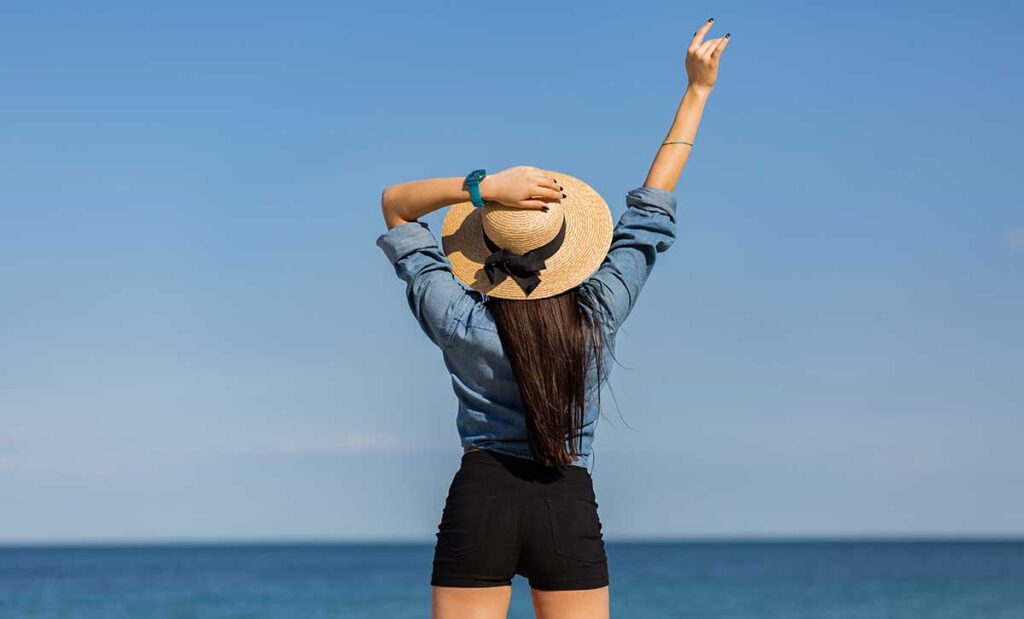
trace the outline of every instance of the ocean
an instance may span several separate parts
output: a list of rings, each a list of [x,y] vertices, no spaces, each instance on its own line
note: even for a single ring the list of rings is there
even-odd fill
[[[1024,541],[694,541],[684,542],[607,543],[611,577],[612,616],[624,618],[819,619],[1024,619]],[[65,618],[83,619],[198,618],[350,619],[428,617],[431,544],[350,544],[338,543],[222,544],[218,543],[90,546],[0,546],[0,619]],[[509,618],[533,618],[526,580],[515,578]]]

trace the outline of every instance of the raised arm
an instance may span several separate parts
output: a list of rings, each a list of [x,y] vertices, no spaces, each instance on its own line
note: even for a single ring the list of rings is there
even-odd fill
[[[672,192],[687,161],[691,145],[679,143],[660,146],[643,186],[630,190],[626,197],[627,208],[615,228],[610,249],[602,265],[582,286],[604,310],[613,331],[619,328],[631,312],[653,268],[659,254],[668,250],[676,238],[676,199]],[[717,39],[703,40],[713,21],[709,20],[695,34],[687,51],[686,62],[688,84],[665,142],[693,142],[706,102],[716,80],[719,59],[729,39],[729,34]]]
[[[687,50],[685,65],[688,83],[672,124],[664,141],[668,142],[659,147],[644,184],[647,187],[673,191],[687,162],[706,103],[717,78],[719,60],[729,41],[730,35],[705,40],[705,36],[712,26],[713,17],[697,30]]]

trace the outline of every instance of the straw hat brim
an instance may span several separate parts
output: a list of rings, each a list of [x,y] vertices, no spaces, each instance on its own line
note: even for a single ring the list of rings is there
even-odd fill
[[[567,197],[561,200],[566,224],[565,238],[559,250],[545,262],[545,268],[539,272],[540,283],[528,296],[511,276],[496,284],[491,284],[483,268],[484,262],[491,253],[485,243],[481,218],[483,210],[489,208],[507,208],[489,203],[482,208],[477,208],[470,202],[457,203],[449,207],[442,226],[442,244],[455,276],[469,287],[493,297],[518,300],[546,298],[563,292],[579,285],[596,271],[606,256],[611,243],[613,225],[610,211],[607,204],[598,192],[581,180],[564,173],[549,171],[562,186]]]

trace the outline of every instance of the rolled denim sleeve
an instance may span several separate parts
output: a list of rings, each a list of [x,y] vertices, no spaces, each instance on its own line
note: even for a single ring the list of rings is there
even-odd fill
[[[661,189],[641,186],[629,191],[626,197],[627,209],[614,228],[612,242],[607,256],[596,272],[584,282],[583,287],[598,303],[608,318],[613,332],[618,330],[632,310],[655,264],[657,255],[668,250],[676,239],[676,199],[672,193]]]
[[[407,283],[406,294],[409,307],[423,330],[433,342],[443,349],[451,338],[460,317],[472,303],[471,291],[453,276],[449,261],[426,223],[417,221],[400,224],[378,237],[376,242],[393,266],[398,277]]]

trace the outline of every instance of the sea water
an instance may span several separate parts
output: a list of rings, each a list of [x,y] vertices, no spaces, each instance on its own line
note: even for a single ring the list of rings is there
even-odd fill
[[[801,541],[608,543],[613,616],[626,618],[817,619],[1024,619],[1024,541],[887,541]],[[0,618],[138,619],[143,618],[271,618],[279,619],[428,617],[429,613],[431,544],[354,544],[306,543],[302,544],[175,544],[47,547],[41,546],[0,546]],[[516,577],[509,617],[533,617],[527,581]]]

